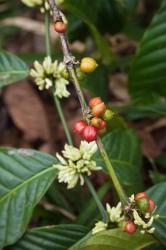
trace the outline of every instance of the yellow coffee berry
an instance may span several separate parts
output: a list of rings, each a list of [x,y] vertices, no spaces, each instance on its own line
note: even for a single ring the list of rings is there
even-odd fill
[[[93,58],[89,57],[86,57],[82,59],[81,62],[80,67],[81,71],[85,73],[89,73],[93,72],[96,68],[97,67],[97,63]]]

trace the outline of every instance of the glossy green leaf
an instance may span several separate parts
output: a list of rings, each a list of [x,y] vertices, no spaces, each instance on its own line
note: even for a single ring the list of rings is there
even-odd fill
[[[51,226],[39,228],[36,228],[31,230],[24,235],[22,239],[21,239],[14,245],[10,247],[7,247],[6,250],[58,250],[66,250],[82,238],[88,231],[85,227],[77,225],[60,225],[56,226]]]
[[[16,56],[6,52],[2,51],[0,53],[0,87],[2,87],[15,82],[23,79],[27,77],[29,73],[29,71],[27,65],[21,59]]]
[[[129,119],[133,120],[145,118],[145,117],[154,118],[162,116],[166,116],[166,103],[162,102],[164,103],[157,103],[146,105],[136,105],[132,104],[128,106],[124,107],[119,110],[119,112],[123,113],[127,119]]]
[[[92,0],[90,4],[91,4],[91,8],[87,8],[89,1],[85,0],[66,0],[64,4],[66,9],[72,13],[72,14],[77,16],[78,17],[84,22],[87,24],[93,36],[99,51],[101,55],[102,60],[107,63],[111,62],[113,60],[114,56],[110,49],[108,44],[105,39],[99,32],[95,24],[97,19],[98,14],[98,10],[99,10],[102,3],[101,1]]]
[[[125,187],[129,194],[134,193],[142,189],[142,179],[140,174],[141,162],[141,153],[139,140],[135,132],[130,129],[123,129],[119,130],[116,130],[110,133],[103,137],[103,142],[112,164],[121,182]],[[97,153],[95,159],[96,160],[98,165],[103,167],[103,169],[106,169],[105,165],[99,153]]]
[[[26,229],[27,225],[28,224],[35,206],[40,200],[47,190],[55,178],[57,173],[56,169],[53,165],[56,161],[56,159],[50,155],[32,150],[26,149],[1,149],[0,152],[0,219],[0,248],[13,243],[20,238]]]
[[[140,47],[137,54],[132,66],[129,79],[129,86],[131,95],[139,100],[147,99],[148,100],[153,100],[160,96],[166,96],[166,90],[165,86],[166,78],[166,59],[165,61],[166,53],[166,35],[165,31],[166,13],[166,1],[163,1],[160,9],[154,17],[149,27],[145,33],[141,42]]]
[[[156,229],[155,233],[156,235],[162,243],[166,246],[166,209],[166,198],[165,200],[166,194],[166,182],[164,182],[159,184],[158,184],[154,186],[147,191],[148,195],[154,200],[157,206],[156,212],[155,213],[160,215],[160,218],[156,220],[155,219],[154,226]]]
[[[108,71],[106,67],[101,65],[101,66],[96,69],[93,73],[86,76],[86,77],[81,83],[82,86],[87,89],[92,93],[92,95],[96,96],[100,96],[104,101],[108,101],[108,78],[107,80]]]
[[[156,241],[155,240],[152,236],[148,235],[143,235],[139,233],[137,233],[133,235],[129,235],[121,230],[122,229],[114,229],[112,230],[108,230],[97,234],[90,238],[86,243],[81,249],[82,250],[127,250],[131,249],[132,250],[136,250],[143,249],[143,248],[152,244]]]
[[[100,218],[101,214],[100,215],[99,211],[96,206],[96,203],[92,197],[91,199],[86,202],[76,221],[78,223],[76,224],[88,225],[92,225],[92,223],[94,224],[95,219]],[[101,186],[99,190],[97,191],[98,197],[99,197],[101,201],[105,195],[108,191],[111,186],[109,182]]]

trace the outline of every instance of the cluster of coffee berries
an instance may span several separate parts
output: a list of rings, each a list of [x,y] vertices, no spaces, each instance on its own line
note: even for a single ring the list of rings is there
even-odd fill
[[[126,215],[131,218],[124,224],[124,231],[128,233],[129,234],[134,234],[137,230],[138,226],[140,228],[142,233],[148,232],[149,233],[153,233],[155,229],[156,228],[150,228],[153,222],[154,217],[152,214],[154,213],[156,206],[154,201],[149,197],[148,196],[146,192],[140,192],[130,198],[130,204],[125,209]]]
[[[148,196],[146,192],[139,192],[141,193],[137,193],[135,196],[135,198],[136,204],[140,212],[144,214],[145,213],[152,213],[155,209],[156,206],[154,200],[153,200],[149,197]]]
[[[89,104],[90,111],[86,121],[80,120],[82,121],[77,122],[74,127],[74,132],[78,134],[85,140],[89,142],[94,141],[97,139],[98,134],[105,132],[107,124],[107,121],[111,120],[113,117],[113,113],[109,108],[108,110],[105,104],[100,97],[95,97],[90,99]]]

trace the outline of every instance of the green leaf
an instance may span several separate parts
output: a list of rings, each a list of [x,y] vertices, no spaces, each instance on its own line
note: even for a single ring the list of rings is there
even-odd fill
[[[152,180],[153,183],[156,184],[161,182],[165,182],[166,180],[166,175],[159,172],[155,170],[154,171],[150,171],[150,176]]]
[[[85,79],[81,82],[82,86],[87,89],[95,96],[100,96],[104,101],[108,101],[108,78],[107,80],[108,71],[106,67],[102,65],[101,65],[91,74],[87,75]]]
[[[156,241],[155,240],[152,236],[148,235],[143,235],[139,233],[137,233],[133,235],[129,235],[121,230],[122,229],[114,229],[112,230],[108,230],[97,234],[89,239],[86,243],[81,249],[82,250],[129,250],[136,250],[143,249],[143,248],[152,244]]]
[[[5,246],[13,243],[20,238],[26,229],[27,225],[28,224],[35,206],[40,200],[56,177],[57,172],[53,164],[56,163],[56,159],[50,155],[32,150],[26,149],[1,149],[0,152],[0,219],[0,249]]]
[[[166,246],[166,233],[165,235],[166,229],[166,203],[165,194],[166,186],[166,182],[165,182],[158,184],[154,186],[147,191],[148,195],[154,200],[157,206],[157,208],[155,213],[160,215],[160,218],[156,220],[155,219],[154,225],[153,225],[156,229],[155,233],[157,238]]]
[[[27,77],[29,73],[28,67],[26,65],[22,60],[14,55],[11,54],[3,51],[1,51],[0,54],[0,87],[2,87],[15,82],[23,79]]]
[[[128,106],[121,108],[119,111],[124,114],[127,119],[135,120],[137,119],[141,119],[147,117],[154,118],[162,116],[166,116],[166,103],[153,103],[155,104],[143,105],[136,105],[132,104]]]
[[[90,4],[91,4],[91,8],[87,8],[88,4],[89,6],[89,1],[85,0],[66,0],[64,4],[66,9],[72,13],[72,14],[77,16],[78,17],[84,22],[86,23],[91,31],[99,51],[101,55],[103,61],[107,63],[111,62],[113,60],[114,56],[110,49],[108,44],[101,34],[99,32],[97,29],[95,24],[97,19],[98,13],[98,9],[99,11],[102,2],[100,1],[92,0]],[[93,8],[93,12],[92,10]]]
[[[115,170],[118,177],[119,177],[120,181],[125,187],[129,194],[137,192],[137,191],[142,189],[142,179],[140,174],[141,160],[141,155],[140,144],[137,136],[135,132],[130,129],[119,129],[121,130],[116,130],[104,136],[102,140],[107,152],[111,162]],[[95,155],[95,159],[97,162],[98,166],[102,166],[104,170],[105,169],[106,169],[105,165],[99,153],[99,152]]]
[[[80,214],[77,219],[77,224],[90,225],[95,222],[93,221],[98,218],[100,215],[98,209],[96,209],[96,203],[92,197],[91,199],[86,202]],[[108,191],[110,187],[110,182],[108,183],[106,183],[100,187],[100,188],[97,192],[99,198],[102,200],[104,196]]]
[[[166,87],[165,89],[166,76],[165,71],[166,73],[166,35],[165,31],[166,13],[166,1],[163,1],[160,9],[153,19],[149,27],[145,33],[141,42],[140,47],[137,54],[132,66],[129,78],[129,86],[131,95],[141,101],[146,98],[146,101],[151,101],[155,99],[159,96],[166,96]]]
[[[11,250],[60,250],[65,250],[67,249],[81,239],[88,232],[86,228],[82,226],[76,225],[60,225],[56,226],[53,226],[37,228],[31,230],[24,235],[22,239],[21,239],[14,245],[10,247],[5,248]]]

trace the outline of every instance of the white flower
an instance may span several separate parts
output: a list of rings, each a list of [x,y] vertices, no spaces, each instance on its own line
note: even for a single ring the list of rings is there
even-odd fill
[[[44,13],[45,11],[49,11],[50,9],[49,0],[21,0],[23,3],[29,7],[40,7],[41,12]],[[56,0],[56,4],[59,5],[60,5],[65,1],[63,0]]]
[[[29,7],[41,6],[43,4],[43,0],[21,0],[23,3]]]
[[[135,198],[134,194],[130,196],[129,199],[130,202],[133,203],[135,202]]]
[[[146,231],[149,232],[147,233],[153,234],[155,230],[154,226],[153,228],[152,228]]]
[[[49,56],[47,57],[45,57],[45,58],[42,64],[41,64],[37,61],[34,62],[34,69],[31,69],[30,74],[35,80],[35,82],[39,89],[40,90],[48,89],[52,87],[53,86],[55,86],[55,90],[54,94],[60,98],[64,97],[68,97],[70,94],[67,90],[66,86],[70,83],[65,79],[63,78],[61,74],[62,74],[63,70],[65,70],[65,65],[62,63],[59,64],[59,66],[57,61],[52,62],[51,57]]]
[[[64,157],[73,161],[76,161],[80,159],[81,158],[81,154],[79,149],[70,145],[66,144],[63,151],[62,152],[62,153]]]
[[[144,232],[153,233],[155,229],[156,228],[149,228],[152,226],[154,219],[154,218],[155,217],[151,216],[148,222],[146,222],[139,216],[138,212],[134,209],[133,210],[134,223],[142,228],[141,233],[146,233]],[[146,216],[147,220],[149,217],[147,218],[147,214]]]
[[[102,169],[101,168],[97,166],[95,161],[91,160],[89,156],[87,157],[89,158],[85,159],[85,154],[90,152],[91,158],[95,152],[96,152],[97,148],[95,149],[94,144],[94,142],[89,143],[85,142],[82,141],[80,145],[80,149],[77,148],[66,144],[63,151],[62,150],[63,157],[58,154],[56,154],[57,157],[60,162],[60,163],[55,165],[55,167],[59,170],[58,175],[58,179],[60,183],[66,183],[68,189],[73,188],[75,187],[78,181],[80,181],[80,185],[84,185],[84,175],[86,175],[90,176],[92,171],[98,170]]]
[[[108,203],[106,205],[106,209],[109,216],[110,221],[114,223],[114,222],[118,223],[125,218],[124,217],[123,215],[122,217],[122,205],[120,201],[116,207],[112,207],[112,209]]]
[[[67,79],[61,78],[57,80],[56,81],[56,89],[54,94],[60,98],[64,97],[66,98],[70,96],[70,94],[67,89],[66,86],[70,83],[66,80]]]
[[[102,231],[105,231],[107,228],[107,223],[102,222],[104,221],[100,221],[96,223],[94,228],[92,230],[92,235],[96,234]]]
[[[84,159],[88,160],[96,153],[97,149],[97,145],[95,141],[90,143],[89,143],[85,141],[81,141],[80,150],[81,153],[83,158]]]

